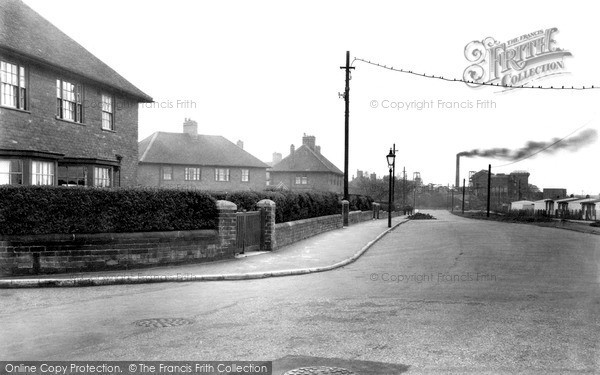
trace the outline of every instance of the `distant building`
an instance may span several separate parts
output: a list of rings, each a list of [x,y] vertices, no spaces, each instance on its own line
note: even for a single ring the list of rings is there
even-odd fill
[[[567,196],[567,190],[562,188],[543,188],[543,198],[546,199],[559,199],[566,198]]]
[[[535,202],[530,201],[526,200],[523,200],[519,201],[515,201],[510,203],[510,210],[526,210],[533,211],[535,207]]]
[[[20,0],[0,0],[0,184],[25,185],[50,185],[107,187],[136,185],[138,154],[138,102],[152,102],[152,98],[140,90]],[[73,17],[89,17],[75,10]]]
[[[187,118],[183,125],[183,133],[156,132],[139,143],[139,155],[138,180],[140,185],[146,186],[169,187],[178,187],[220,191],[255,190],[263,190],[266,185],[266,173],[267,165],[243,149],[243,143],[234,144],[222,136],[204,135],[199,135],[197,122]]]
[[[495,174],[491,174],[491,195],[498,198],[498,200],[508,202],[514,199],[520,200],[530,196],[528,177],[530,176],[529,172],[523,171],[515,171],[507,175],[503,173]],[[481,171],[473,173],[470,179],[470,187],[476,196],[484,196],[487,194],[488,174],[488,170],[481,170]]]
[[[270,185],[291,190],[300,191],[312,190],[336,192],[340,194],[343,190],[343,181],[344,173],[326,158],[321,152],[321,147],[316,145],[316,137],[305,134],[302,139],[302,146],[296,150],[293,143],[290,148],[290,155],[284,158],[270,170]]]

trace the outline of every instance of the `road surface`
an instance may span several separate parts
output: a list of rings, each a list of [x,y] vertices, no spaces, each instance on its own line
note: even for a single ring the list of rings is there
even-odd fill
[[[528,372],[547,373],[600,372],[600,236],[520,224],[509,224],[460,218],[443,211],[429,211],[439,220],[409,221],[384,238],[352,265],[330,272],[299,276],[246,281],[199,282],[54,289],[0,290],[0,360],[273,360],[292,355],[364,360],[405,365],[410,373],[486,373]],[[162,328],[138,326],[134,322],[151,318],[188,319],[192,324]]]

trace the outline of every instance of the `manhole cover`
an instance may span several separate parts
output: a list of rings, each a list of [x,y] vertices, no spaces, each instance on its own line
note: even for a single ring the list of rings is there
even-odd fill
[[[330,375],[356,375],[355,373],[349,370],[344,368],[335,367],[319,366],[314,367],[304,367],[291,370],[284,373],[284,375],[315,375],[319,374]]]
[[[150,319],[145,319],[139,320],[134,322],[135,325],[145,327],[152,327],[157,328],[179,326],[193,324],[193,320],[182,318],[154,318]]]

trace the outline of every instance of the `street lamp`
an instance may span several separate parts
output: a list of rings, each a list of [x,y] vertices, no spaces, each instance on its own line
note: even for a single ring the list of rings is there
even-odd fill
[[[389,189],[388,212],[388,227],[391,228],[392,208],[392,177],[393,169],[395,165],[395,153],[390,148],[390,153],[386,156],[389,170]]]

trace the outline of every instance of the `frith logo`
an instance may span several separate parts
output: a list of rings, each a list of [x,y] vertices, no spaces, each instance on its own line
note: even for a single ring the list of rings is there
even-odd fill
[[[473,87],[478,87],[478,83],[498,84],[506,86],[519,86],[528,84],[538,79],[552,75],[565,73],[564,57],[573,56],[568,51],[558,48],[554,36],[558,32],[558,28],[543,29],[512,39],[507,42],[501,43],[490,37],[486,38],[481,41],[471,41],[465,48],[465,57],[473,64],[466,68],[463,74],[464,80],[472,83],[466,83]]]

